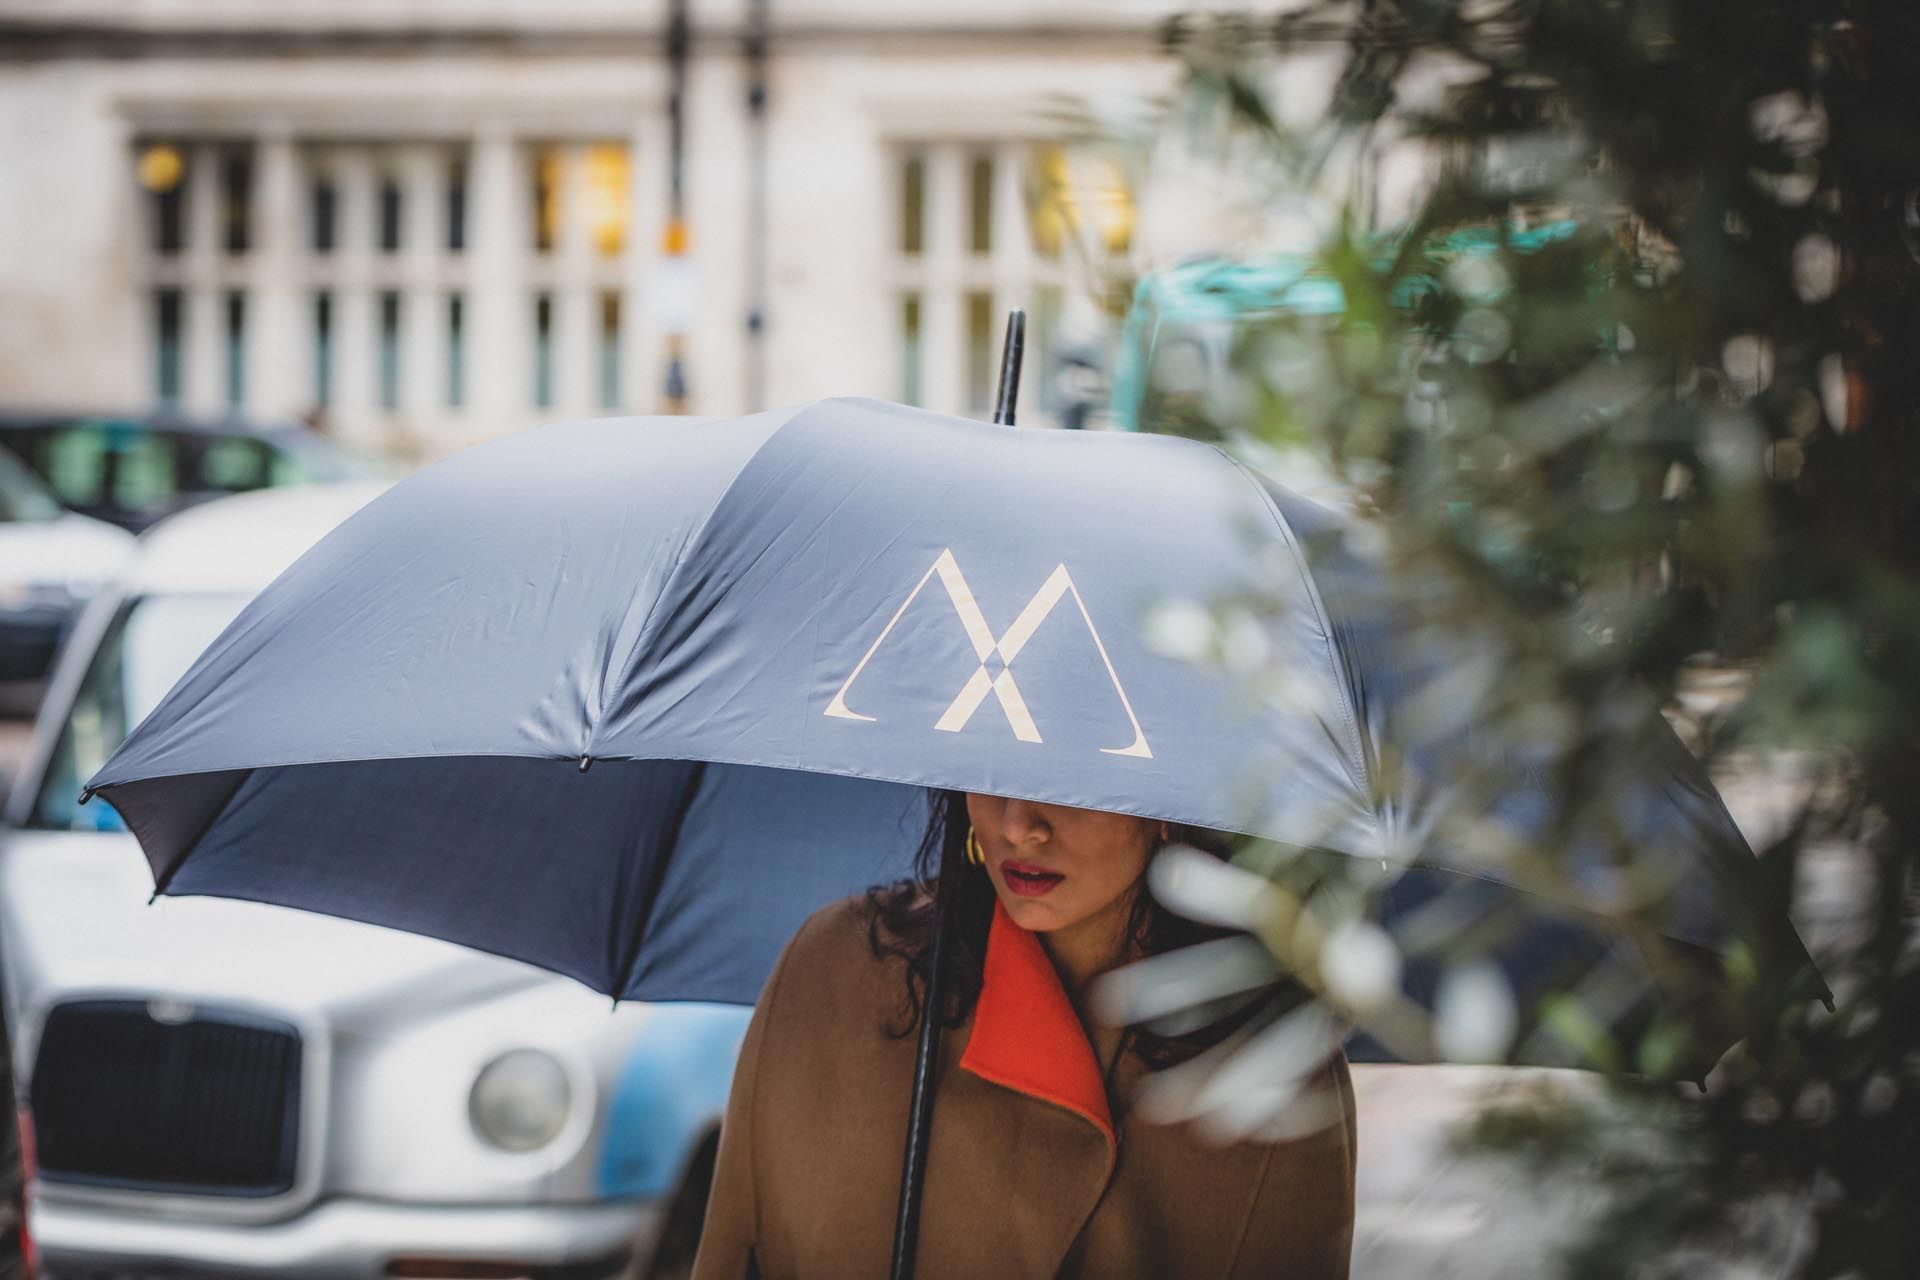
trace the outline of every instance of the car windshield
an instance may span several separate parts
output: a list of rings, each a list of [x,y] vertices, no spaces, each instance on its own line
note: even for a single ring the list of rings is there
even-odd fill
[[[332,482],[381,474],[382,469],[347,452],[327,438],[300,428],[209,430],[169,426],[140,419],[76,418],[49,422],[0,422],[0,445],[24,461],[37,483],[63,506],[138,531],[180,508],[217,496],[288,485]]]
[[[4,450],[0,450],[0,522],[32,522],[52,520],[60,514],[60,506],[26,468]]]
[[[247,602],[243,594],[146,595],[122,605],[92,657],[70,709],[26,825],[45,830],[120,831],[126,828],[110,805],[99,801],[80,806],[80,790],[135,725],[146,716],[207,646]]]

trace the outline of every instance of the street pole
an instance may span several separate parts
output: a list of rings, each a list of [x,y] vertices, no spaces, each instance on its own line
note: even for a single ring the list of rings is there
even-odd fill
[[[670,302],[662,324],[665,348],[665,366],[662,390],[662,411],[668,413],[686,413],[689,399],[685,362],[690,306],[690,240],[685,213],[685,121],[690,40],[689,0],[670,0],[666,45],[668,65],[669,184],[669,211],[662,244],[661,287]]]
[[[748,308],[745,320],[747,347],[746,387],[748,409],[757,412],[766,406],[766,361],[768,221],[768,72],[770,32],[770,0],[750,0],[743,50],[746,59],[749,144],[747,278]]]

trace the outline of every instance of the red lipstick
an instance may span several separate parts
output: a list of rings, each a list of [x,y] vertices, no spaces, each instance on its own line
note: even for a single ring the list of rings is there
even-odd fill
[[[1033,865],[1014,861],[1006,861],[1001,864],[1000,869],[1003,880],[1010,891],[1018,896],[1037,897],[1049,892],[1065,879],[1063,874],[1049,871]]]

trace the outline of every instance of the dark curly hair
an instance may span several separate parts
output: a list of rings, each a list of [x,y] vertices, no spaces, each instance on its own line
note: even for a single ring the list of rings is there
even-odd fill
[[[888,1029],[895,1036],[909,1035],[919,1021],[932,964],[934,923],[938,909],[947,911],[946,984],[939,1016],[944,1027],[958,1026],[970,1016],[981,992],[987,939],[997,897],[987,872],[965,860],[965,842],[970,826],[963,792],[934,792],[928,825],[916,857],[913,878],[868,890],[869,940],[876,958],[897,957],[905,962],[905,1000],[902,1017]],[[1246,1024],[1293,1006],[1306,997],[1303,987],[1282,982],[1253,994],[1224,1001],[1200,1027],[1166,1035],[1149,1026],[1130,1028],[1123,1046],[1155,1070],[1187,1060]],[[1233,934],[1233,930],[1197,923],[1163,908],[1142,885],[1133,902],[1126,928],[1143,955],[1155,955]],[[1234,837],[1206,828],[1169,824],[1171,840],[1225,859]]]

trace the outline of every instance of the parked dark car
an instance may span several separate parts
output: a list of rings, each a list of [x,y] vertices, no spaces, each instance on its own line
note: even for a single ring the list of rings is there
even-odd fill
[[[63,509],[46,487],[11,456],[0,450],[0,684],[37,681],[46,674],[61,639],[78,608],[119,569],[134,546],[134,538],[122,528]]]
[[[199,420],[163,415],[121,415],[48,412],[0,414],[0,444],[40,478],[64,507],[137,533],[170,514],[203,501],[240,492],[292,484],[337,482],[379,477],[381,467],[346,451],[320,434],[296,423],[256,424],[237,419]]]

